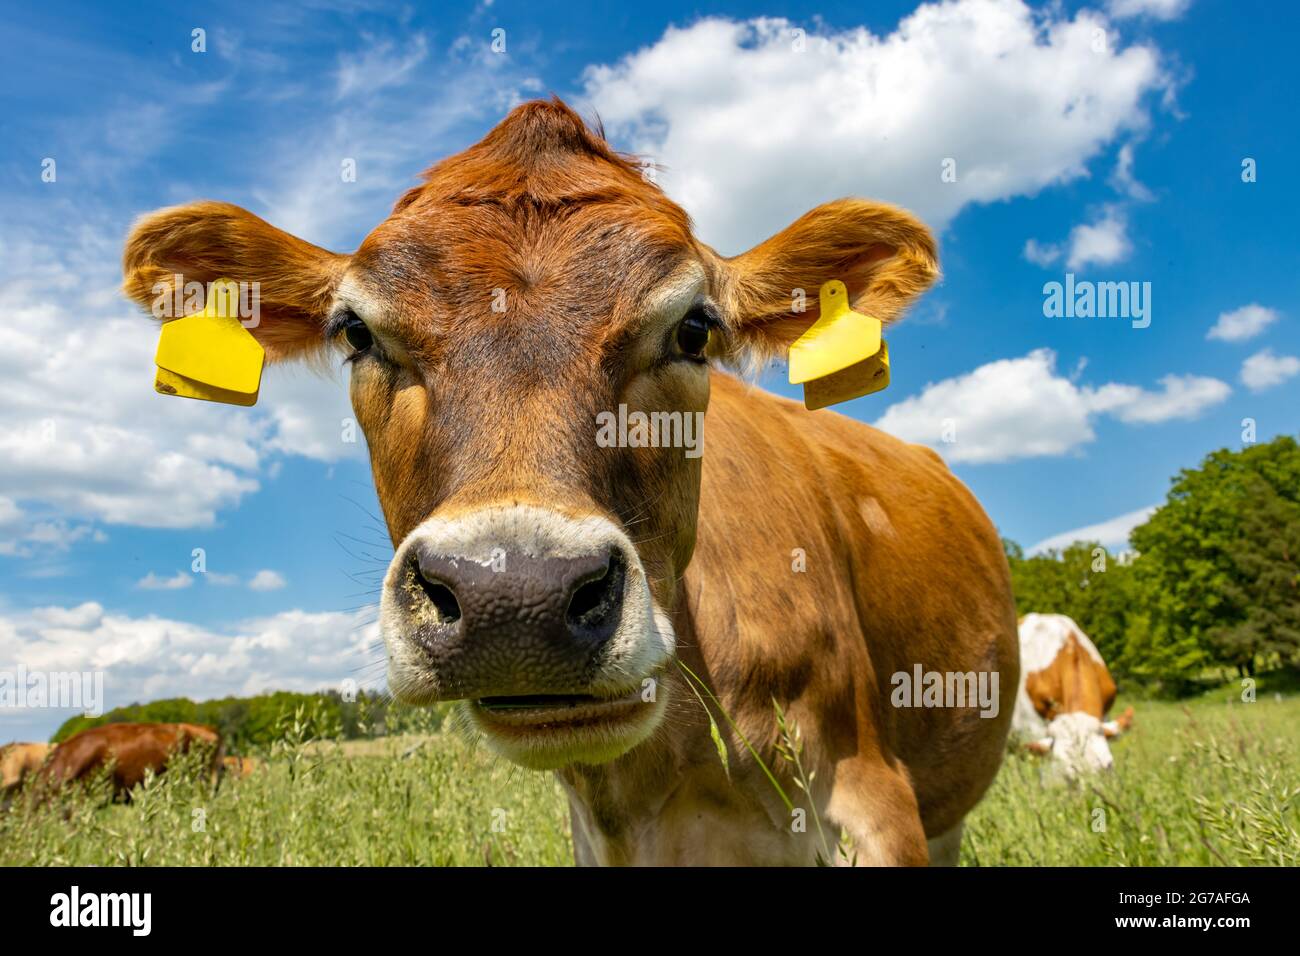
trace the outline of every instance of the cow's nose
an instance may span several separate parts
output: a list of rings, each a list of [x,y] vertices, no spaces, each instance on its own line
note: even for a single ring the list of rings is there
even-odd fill
[[[457,642],[471,645],[483,638],[512,641],[522,648],[546,646],[569,654],[593,651],[613,636],[621,619],[626,569],[620,552],[614,547],[570,557],[541,557],[501,551],[485,562],[444,554],[429,547],[417,547],[411,557],[415,576],[444,629],[458,631]]]

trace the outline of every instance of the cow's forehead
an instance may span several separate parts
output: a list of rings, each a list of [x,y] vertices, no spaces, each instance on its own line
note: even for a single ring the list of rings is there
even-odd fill
[[[538,321],[549,318],[570,322],[625,317],[687,263],[698,259],[690,234],[626,205],[603,205],[557,211],[548,219],[535,212],[522,215],[505,207],[452,207],[417,216],[409,213],[392,217],[374,230],[357,252],[348,271],[350,280],[399,314],[456,317],[516,314]]]
[[[519,108],[478,143],[428,169],[421,184],[401,198],[390,217],[372,231],[354,257],[349,278],[392,313],[414,318],[423,325],[445,321],[453,324],[507,314],[537,322],[611,324],[635,314],[637,304],[698,251],[686,213],[647,179],[636,162],[610,148],[600,133],[590,130],[575,113],[558,103],[535,103]]]

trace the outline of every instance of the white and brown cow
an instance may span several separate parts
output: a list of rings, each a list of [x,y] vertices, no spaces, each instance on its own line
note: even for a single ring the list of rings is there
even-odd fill
[[[158,211],[136,224],[123,257],[127,294],[147,306],[175,280],[259,283],[260,323],[253,330],[273,360],[310,356],[333,346],[347,356],[353,407],[366,435],[378,495],[395,549],[381,598],[391,691],[409,703],[461,700],[465,717],[497,752],[526,767],[556,769],[570,799],[576,858],[583,863],[810,863],[826,851],[813,818],[847,833],[859,863],[906,864],[956,860],[962,819],[981,797],[1002,761],[1017,673],[1014,605],[1000,539],[977,503],[936,454],[829,411],[810,412],[718,370],[779,355],[817,318],[817,288],[842,279],[856,308],[890,322],[938,275],[933,237],[906,211],[864,200],[844,199],[817,208],[745,254],[725,259],[695,238],[686,214],[561,102],[524,103],[476,145],[433,166],[353,254],[334,254],[285,233],[239,207],[209,201]],[[1000,711],[983,717],[977,707],[891,708],[891,674],[925,670],[1001,674]],[[631,435],[599,441],[603,421],[643,414],[689,424],[708,409],[705,453]],[[793,766],[779,757],[775,702],[801,731],[812,804],[792,783]],[[720,762],[702,704],[717,705],[687,685],[686,667],[716,693],[730,761]],[[730,721],[802,804],[792,815]]]
[[[1012,732],[1032,753],[1051,757],[1068,773],[1112,768],[1113,760],[1108,741],[1130,727],[1133,714],[1131,706],[1118,720],[1104,720],[1115,699],[1117,688],[1096,646],[1071,618],[1059,614],[1028,613],[1019,620],[1021,673]]]

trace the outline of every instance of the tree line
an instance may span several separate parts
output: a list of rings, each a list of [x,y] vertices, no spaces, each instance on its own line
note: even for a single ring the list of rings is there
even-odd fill
[[[233,697],[197,702],[184,698],[171,698],[116,708],[98,717],[75,716],[64,723],[51,739],[58,743],[84,729],[109,723],[192,723],[213,726],[221,732],[228,753],[241,753],[266,747],[286,736],[286,730],[296,723],[299,736],[316,739],[353,739],[409,733],[430,733],[439,727],[446,711],[444,707],[416,708],[394,702],[388,695],[361,691],[346,696],[332,690],[309,694],[280,691],[245,698]]]

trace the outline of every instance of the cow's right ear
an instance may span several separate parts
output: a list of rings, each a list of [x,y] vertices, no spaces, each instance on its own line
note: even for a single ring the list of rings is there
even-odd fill
[[[283,231],[236,205],[206,201],[159,210],[138,219],[129,236],[123,256],[124,290],[127,296],[153,312],[158,301],[173,301],[176,284],[200,283],[205,289],[211,281],[224,277],[257,289],[258,322],[245,324],[265,349],[269,361],[300,357],[324,346],[323,327],[349,257],[327,251]],[[186,299],[183,288],[175,298]]]

